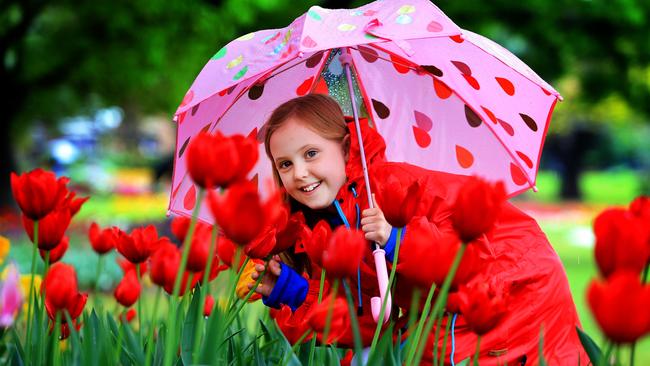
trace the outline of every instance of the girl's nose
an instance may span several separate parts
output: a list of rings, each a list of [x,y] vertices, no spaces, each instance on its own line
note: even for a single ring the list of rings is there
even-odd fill
[[[308,171],[307,167],[303,164],[294,164],[294,178],[298,179],[300,178],[304,178],[308,176]]]

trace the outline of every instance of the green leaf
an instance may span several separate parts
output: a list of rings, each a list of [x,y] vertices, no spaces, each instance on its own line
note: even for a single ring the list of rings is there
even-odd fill
[[[199,295],[200,291],[197,287],[192,297],[189,309],[185,316],[181,337],[181,358],[186,365],[192,364],[192,354],[194,342],[201,339],[196,340],[194,339],[195,335],[195,329],[197,325],[197,313],[203,309],[199,309],[200,305],[200,297]]]
[[[262,358],[260,352],[258,345],[257,340],[253,340],[253,352],[255,363],[256,365],[261,366],[265,366],[266,364]]]
[[[120,325],[123,329],[124,337],[123,348],[127,354],[134,364],[139,365],[143,365],[145,362],[145,356],[141,346],[131,327],[127,324],[122,324]]]
[[[212,347],[202,347],[200,354],[199,363],[211,365],[214,364],[215,359],[219,353],[218,351],[223,344],[222,338],[224,333],[222,326],[222,322],[223,316],[219,307],[215,306],[214,310],[208,319],[207,331],[206,332],[205,339],[210,341],[213,345],[218,345],[216,350]]]
[[[155,345],[155,351],[153,363],[154,366],[162,366],[164,359],[165,342],[167,329],[164,323],[160,326],[158,334],[158,338]]]
[[[576,330],[579,338],[583,347],[588,355],[590,360],[593,365],[598,365],[602,357],[602,352],[598,345],[595,343],[591,337],[578,327],[576,325]]]
[[[24,361],[25,355],[24,350],[22,346],[20,338],[17,333],[15,327],[12,327],[11,329],[13,341],[10,347],[11,359],[12,365],[24,365]]]
[[[463,360],[458,363],[454,364],[456,365],[459,366],[465,366],[469,365],[470,361],[470,358],[469,357]]]

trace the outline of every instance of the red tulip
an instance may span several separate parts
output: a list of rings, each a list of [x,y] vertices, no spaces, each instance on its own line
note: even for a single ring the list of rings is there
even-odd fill
[[[483,335],[487,333],[497,326],[506,313],[506,297],[502,290],[494,283],[479,282],[470,287],[461,287],[458,295],[460,299],[460,310],[469,328],[475,333],[479,335]]]
[[[212,227],[204,224],[198,224],[195,228],[190,245],[186,269],[192,272],[199,272],[205,269],[209,255],[209,248],[211,240]]]
[[[121,321],[124,317],[125,318],[126,322],[129,323],[136,317],[137,313],[136,309],[132,308],[130,309],[128,309],[123,316],[123,317],[119,317]]]
[[[594,231],[596,239],[595,250],[595,258],[599,268],[604,277],[608,277],[617,270],[626,269],[639,273],[644,269],[649,255],[648,238],[649,233],[641,220],[625,209],[607,209],[597,216],[594,222]]]
[[[70,328],[67,322],[64,322],[61,324],[60,333],[61,331],[59,340],[64,340],[68,338],[70,334]],[[82,323],[77,319],[73,319],[73,325],[77,332],[80,330]],[[50,333],[52,333],[53,329],[54,323],[50,323]],[[67,320],[62,318],[62,321]],[[51,319],[54,320],[56,319]]]
[[[69,247],[69,238],[66,236],[64,236],[60,243],[50,250],[49,257],[49,263],[52,264],[58,262],[64,255]],[[40,249],[39,253],[42,259],[45,261],[46,251]]]
[[[68,193],[66,185],[70,179],[63,177],[57,179],[54,173],[39,168],[23,174],[17,175],[12,172],[10,177],[13,196],[25,216],[32,220],[40,220],[46,216],[56,208],[64,199]]]
[[[88,235],[92,247],[94,251],[101,255],[105,254],[111,251],[116,245],[119,237],[119,228],[115,227],[106,228],[101,230],[97,223],[93,222],[90,227]]]
[[[184,271],[181,281],[178,295],[182,297],[187,289],[191,290],[195,287],[197,283],[199,283],[202,278],[203,274],[199,272],[195,273]],[[175,282],[175,276],[173,281],[168,282],[162,287],[168,294],[172,295]]]
[[[237,181],[243,180],[258,160],[258,150],[257,141],[252,138],[245,138],[241,135],[226,137],[217,131],[214,135],[207,133],[200,133],[192,140],[187,149],[187,163],[188,171],[195,183],[204,188],[212,188],[216,186],[225,188]]]
[[[335,342],[351,329],[348,307],[346,300],[340,297],[332,299],[333,294],[329,294],[320,304],[314,304],[307,317],[307,323],[311,329],[318,333],[318,337],[322,339],[326,324],[328,311],[330,314],[330,324],[329,333],[327,339],[321,341],[327,344]]]
[[[227,266],[232,268],[236,247],[234,243],[224,236],[219,236],[217,243],[217,252],[218,256]],[[242,253],[240,256],[240,261],[239,265],[236,270],[238,270],[245,260],[245,255]]]
[[[274,319],[277,325],[287,339],[291,344],[295,344],[306,331],[309,330],[308,325],[305,318],[298,316],[292,316],[294,314],[289,306],[284,305],[279,309],[271,308],[269,313],[271,318]],[[313,335],[309,334],[303,341],[307,341],[311,339]]]
[[[117,243],[117,249],[125,258],[134,263],[139,263],[144,262],[159,245],[163,239],[158,237],[156,229],[152,224],[144,228],[140,227],[133,230],[130,235],[128,235],[120,230]]]
[[[161,245],[159,249],[154,252],[151,257],[150,269],[150,273],[149,275],[153,283],[159,286],[164,287],[167,283],[171,282],[173,283],[180,264],[181,254],[176,246],[170,242],[167,241]]]
[[[246,179],[246,177],[250,171],[255,165],[259,157],[258,143],[255,135],[250,135],[246,138],[242,135],[234,135],[232,138],[238,151],[240,164],[237,171],[235,178],[238,182]]]
[[[644,223],[643,226],[645,227],[648,237],[647,243],[650,255],[650,196],[640,196],[631,202],[629,210],[634,216],[638,218]],[[650,258],[647,259],[650,261]]]
[[[213,311],[215,301],[212,295],[208,294],[205,299],[203,313],[205,317],[209,317],[211,315],[212,309]]]
[[[322,262],[328,276],[335,278],[353,277],[357,275],[357,270],[362,259],[367,241],[365,240],[363,232],[355,230],[349,230],[344,227],[339,227],[334,232],[322,256]]]
[[[463,242],[469,243],[490,230],[493,226],[506,199],[504,184],[500,181],[495,184],[491,184],[477,177],[470,177],[467,181],[461,188],[457,196],[453,209],[451,217],[454,228]]]
[[[269,229],[264,231],[244,247],[244,251],[247,256],[251,258],[262,259],[266,258],[271,252],[276,245],[276,229]]]
[[[69,208],[65,207],[61,207],[56,209],[43,218],[39,220],[38,231],[38,247],[43,250],[51,250],[60,243],[70,223],[71,217]],[[22,216],[23,225],[31,241],[34,242],[34,222],[25,215]]]
[[[77,279],[75,269],[70,265],[62,263],[56,263],[49,269],[42,284],[46,294],[46,300],[52,307],[58,310],[65,309],[70,301],[78,292]]]
[[[393,176],[389,176],[381,190],[375,190],[377,202],[383,213],[387,221],[394,227],[403,227],[407,225],[415,215],[422,198],[425,186],[416,180],[408,186],[403,186],[400,181]]]
[[[592,312],[603,333],[612,341],[616,343],[631,343],[642,337],[650,331],[650,286],[642,284],[637,273],[623,270],[613,273],[604,283],[596,280],[591,282],[587,292],[587,299]]]
[[[454,233],[435,232],[425,218],[419,218],[410,224],[404,238],[403,245],[400,250],[397,270],[407,279],[411,281],[417,286],[428,290],[432,284],[442,285],[450,270],[454,259],[462,244]],[[473,246],[467,246],[451,283],[451,289],[455,288],[459,285],[465,283],[480,271],[480,261],[478,257],[478,249]],[[422,263],[429,264],[423,267]]]
[[[174,236],[182,243],[184,242],[187,233],[190,225],[191,219],[181,216],[177,216],[172,219],[171,224],[171,230]]]
[[[317,223],[312,232],[309,240],[305,241],[304,246],[306,252],[311,262],[321,267],[323,266],[322,261],[323,252],[326,248],[332,234],[331,228],[327,222],[322,220]]]
[[[120,257],[116,258],[117,265],[119,265],[125,275],[127,273],[130,271],[136,271],[137,268],[135,264],[131,262],[127,259]],[[147,271],[147,262],[143,262],[138,265],[140,269],[140,276],[144,275]]]
[[[135,303],[138,299],[140,295],[141,290],[141,286],[138,280],[137,275],[135,271],[130,271],[125,274],[123,278],[117,286],[114,291],[114,295],[116,299],[119,303],[125,307],[129,307]]]
[[[286,223],[286,210],[279,194],[273,194],[265,203],[261,202],[256,185],[250,182],[242,182],[230,187],[223,196],[210,192],[209,199],[211,210],[217,222],[227,237],[237,244],[244,245],[254,239],[267,227],[283,227]]]
[[[310,236],[308,227],[306,226],[304,214],[299,211],[291,215],[285,227],[276,234],[276,244],[270,254],[278,254],[283,252],[295,245],[297,247],[303,246]]]
[[[76,194],[75,192],[69,192],[67,196],[65,198],[62,203],[62,205],[69,207],[70,209],[71,216],[75,216],[79,211],[84,203],[90,199],[90,197],[79,198],[75,198]]]
[[[78,292],[76,272],[72,266],[59,262],[50,267],[41,286],[43,291],[45,291],[45,304],[48,315],[51,319],[55,319],[56,313],[67,310],[73,320],[80,315],[87,300],[87,294],[82,294]],[[65,319],[63,315],[61,319]]]

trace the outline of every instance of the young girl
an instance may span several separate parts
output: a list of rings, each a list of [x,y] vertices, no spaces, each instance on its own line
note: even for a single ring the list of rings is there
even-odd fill
[[[325,219],[332,227],[343,225],[361,228],[369,241],[382,244],[389,262],[393,261],[394,250],[398,229],[386,220],[380,206],[370,209],[366,197],[357,136],[353,123],[347,124],[338,103],[326,96],[313,94],[290,100],[277,108],[266,123],[265,147],[277,182],[286,190],[292,211],[302,211],[309,226],[313,227],[319,220]],[[544,328],[544,354],[549,364],[576,365],[588,361],[574,329],[579,323],[562,264],[535,221],[511,205],[506,204],[494,228],[481,241],[480,257],[488,264],[479,279],[496,279],[509,288],[508,313],[495,329],[481,338],[480,363],[484,365],[537,363],[540,328]],[[425,188],[418,201],[428,221],[437,233],[452,230],[449,217],[452,200],[467,177],[431,171],[407,164],[386,162],[384,154],[385,145],[380,135],[362,119],[362,134],[373,190],[380,197],[388,181],[407,187],[416,180]],[[311,307],[317,302],[319,287],[319,271],[313,271],[306,255],[293,248],[282,257],[276,256],[270,260],[262,282],[256,289],[268,307],[283,308],[283,319],[275,318],[284,333],[296,338],[309,328],[304,323]],[[356,281],[350,281],[355,304],[359,306],[359,320],[364,346],[369,346],[376,325],[370,312],[370,298],[379,294],[371,249],[368,244]],[[477,337],[466,327],[461,313],[453,323],[454,352],[447,346],[446,362],[458,362],[474,354]],[[405,314],[410,308],[413,288],[406,276],[399,276],[393,293],[393,308],[399,307]],[[442,339],[435,345],[432,333],[428,339],[423,361],[430,364],[434,345],[442,350]],[[400,257],[409,251],[409,223],[400,232],[406,243],[400,248]],[[338,340],[338,344],[352,346],[352,331]],[[256,280],[265,268],[258,264],[250,279]],[[402,326],[408,314],[397,321]]]

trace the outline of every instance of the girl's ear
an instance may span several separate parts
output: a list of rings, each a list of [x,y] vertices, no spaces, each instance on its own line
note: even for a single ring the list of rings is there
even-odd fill
[[[348,132],[344,137],[341,143],[342,148],[343,150],[345,162],[347,163],[349,157],[350,145],[350,135]]]

